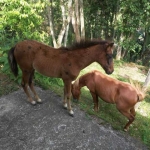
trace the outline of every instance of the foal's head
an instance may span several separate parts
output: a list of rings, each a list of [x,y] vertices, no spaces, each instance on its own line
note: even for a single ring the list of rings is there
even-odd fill
[[[81,93],[79,85],[79,79],[78,79],[73,83],[72,84],[71,89],[72,95],[74,100],[79,100],[80,95]]]
[[[102,68],[104,69],[107,74],[109,74],[113,73],[114,69],[113,64],[113,47],[114,43],[110,43],[106,42],[103,46],[103,50],[101,51],[101,55],[99,55],[97,62],[101,64]]]

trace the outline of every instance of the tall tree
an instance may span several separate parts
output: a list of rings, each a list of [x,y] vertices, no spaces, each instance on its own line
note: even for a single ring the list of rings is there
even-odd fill
[[[145,90],[147,89],[150,83],[150,68],[148,72],[148,73],[143,86]]]
[[[56,21],[53,20],[54,17],[53,10],[54,1],[53,0],[49,0],[49,7],[47,7],[49,12],[48,15],[48,19],[49,23],[50,31],[52,38],[54,47],[57,48],[61,46],[62,44],[63,39],[67,30],[69,27],[70,18],[72,10],[71,12],[71,10],[72,0],[69,0],[67,3],[65,0],[60,0],[59,5],[61,9],[61,22],[63,23],[59,23],[59,28],[57,25],[57,32],[58,34],[56,36],[56,31],[54,27],[56,22]],[[68,2],[68,7],[67,9],[67,4]],[[58,29],[58,28],[60,29],[58,33]],[[58,18],[57,19],[58,21]]]
[[[83,4],[83,0],[81,0],[79,1],[80,11],[80,16],[81,30],[81,38],[84,39],[85,39],[85,32],[84,19],[84,15]]]

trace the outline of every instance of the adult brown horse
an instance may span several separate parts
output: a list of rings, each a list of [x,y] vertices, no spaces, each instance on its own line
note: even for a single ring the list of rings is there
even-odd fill
[[[35,104],[37,100],[37,102],[41,102],[41,100],[35,91],[33,86],[33,82],[32,82],[35,70],[40,73],[46,76],[51,77],[61,78],[64,83],[64,98],[63,103],[65,108],[68,108],[70,115],[74,115],[71,106],[70,100],[71,94],[71,81],[75,80],[81,70],[93,62],[98,62],[103,68],[107,74],[111,74],[114,70],[113,65],[113,59],[112,55],[113,51],[113,43],[105,41],[82,41],[78,43],[73,44],[73,46],[69,47],[62,47],[57,49],[33,40],[24,40],[24,41],[17,43],[14,47],[9,50],[8,57],[10,67],[15,76],[19,75],[18,74],[18,70],[17,63],[22,71],[22,81],[21,83],[30,103]],[[28,88],[28,84],[35,97],[36,101],[34,101],[29,93]]]
[[[144,99],[145,95],[145,91],[142,90],[138,84],[134,86],[128,83],[123,82],[112,78],[96,70],[94,70],[82,76],[78,79],[72,84],[72,92],[73,98],[78,99],[79,99],[80,94],[80,90],[83,86],[87,86],[87,87],[90,91],[91,94],[93,98],[94,106],[94,110],[97,111],[99,110],[98,103],[98,96],[108,103],[116,104],[116,107],[119,111],[121,113],[129,119],[128,123],[125,125],[124,130],[127,131],[131,123],[134,121],[135,117],[135,111],[134,107],[136,103],[141,101]]]

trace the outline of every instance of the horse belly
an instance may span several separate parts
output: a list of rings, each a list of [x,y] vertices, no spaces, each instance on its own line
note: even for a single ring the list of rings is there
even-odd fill
[[[60,68],[56,65],[51,64],[47,62],[39,61],[35,61],[33,64],[33,68],[38,72],[43,75],[50,77],[53,77],[60,78],[61,76]]]
[[[108,103],[110,103],[114,104],[115,102],[115,92],[116,94],[115,90],[110,87],[104,88],[106,87],[97,87],[96,91],[99,97],[104,101]]]

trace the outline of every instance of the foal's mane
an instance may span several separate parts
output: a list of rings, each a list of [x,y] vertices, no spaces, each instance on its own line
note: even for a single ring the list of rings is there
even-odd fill
[[[96,45],[100,44],[104,44],[108,43],[108,41],[100,40],[81,40],[80,42],[76,42],[74,43],[70,46],[65,48],[64,47],[60,47],[63,49],[70,50],[75,50],[79,49],[86,48]]]

